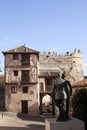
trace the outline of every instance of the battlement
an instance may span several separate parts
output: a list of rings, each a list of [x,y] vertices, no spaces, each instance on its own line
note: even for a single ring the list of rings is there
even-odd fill
[[[77,50],[76,48],[72,54],[72,58],[73,62],[79,63],[82,64],[82,53],[80,49]]]
[[[68,52],[67,52],[64,54],[63,55],[56,52],[49,52],[51,51],[47,52],[40,52],[40,60],[45,59],[43,58],[51,57],[57,59],[55,60],[65,61],[74,62],[75,63],[82,64],[82,53],[80,49],[75,49],[72,53]]]
[[[80,49],[77,50],[76,48],[72,54],[72,56],[78,57],[82,57],[82,53]]]
[[[53,56],[61,56],[59,55],[66,56],[73,56],[73,55],[77,56],[75,55],[79,56],[77,55],[82,56],[82,53],[80,49],[74,49],[74,51],[72,53],[68,52],[67,52],[64,54],[63,55],[57,52],[53,51],[54,52],[48,51],[50,52],[43,51],[45,52],[40,52],[40,55],[44,55],[44,56],[48,55]]]
[[[54,68],[52,69],[56,68],[60,70],[62,72],[64,71],[66,74],[66,78],[72,82],[75,82],[79,80],[82,80],[83,76],[82,63],[82,53],[80,49],[76,49],[72,52],[74,53],[67,52],[64,54],[63,55],[56,52],[41,52],[39,55],[39,67],[42,68],[49,68],[47,69],[52,68],[50,69]]]

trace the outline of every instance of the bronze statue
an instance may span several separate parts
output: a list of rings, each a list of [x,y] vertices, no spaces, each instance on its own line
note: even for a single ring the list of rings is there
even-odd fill
[[[67,95],[66,104],[66,119],[69,119],[69,107],[70,97],[72,94],[72,87],[69,81],[65,79],[65,74],[63,72],[62,76],[63,80],[64,78],[66,83],[65,91]]]
[[[63,73],[62,76],[59,72],[58,75],[58,77],[55,82],[53,86],[52,95],[53,100],[54,108],[56,119],[56,121],[64,121],[68,119],[69,119],[69,114],[68,116],[69,110],[69,97],[71,96],[72,90],[70,82],[67,80],[65,80],[65,76]]]

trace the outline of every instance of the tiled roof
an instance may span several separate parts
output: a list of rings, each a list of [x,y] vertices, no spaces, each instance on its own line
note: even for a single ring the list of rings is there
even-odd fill
[[[85,79],[84,79],[80,81],[73,83],[72,86],[78,86],[87,85],[87,78]]]
[[[28,47],[27,47],[23,45],[24,46],[20,46],[16,48],[6,51],[1,52],[4,54],[7,53],[39,53],[39,51],[37,51]]]

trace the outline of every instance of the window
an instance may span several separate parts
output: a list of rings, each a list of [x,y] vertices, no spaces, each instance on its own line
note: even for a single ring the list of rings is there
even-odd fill
[[[22,82],[24,83],[28,83],[29,81],[29,70],[22,70]]]
[[[23,86],[23,93],[28,93],[28,86]]]
[[[18,87],[15,86],[11,87],[11,93],[17,93],[17,88]]]
[[[13,60],[18,60],[18,54],[16,53],[17,54],[13,54]]]
[[[18,76],[18,71],[16,70],[14,70],[14,76]]]
[[[48,86],[52,85],[52,79],[46,79],[46,85]]]
[[[40,83],[40,91],[43,91],[44,90],[43,85],[43,83]]]
[[[21,57],[22,61],[22,65],[25,66],[29,66],[30,64],[30,54],[22,54]]]

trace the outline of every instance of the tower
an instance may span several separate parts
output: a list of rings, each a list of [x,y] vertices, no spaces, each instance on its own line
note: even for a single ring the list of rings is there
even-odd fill
[[[80,49],[77,50],[76,48],[72,54],[72,59],[74,63],[82,64],[82,53]]]

